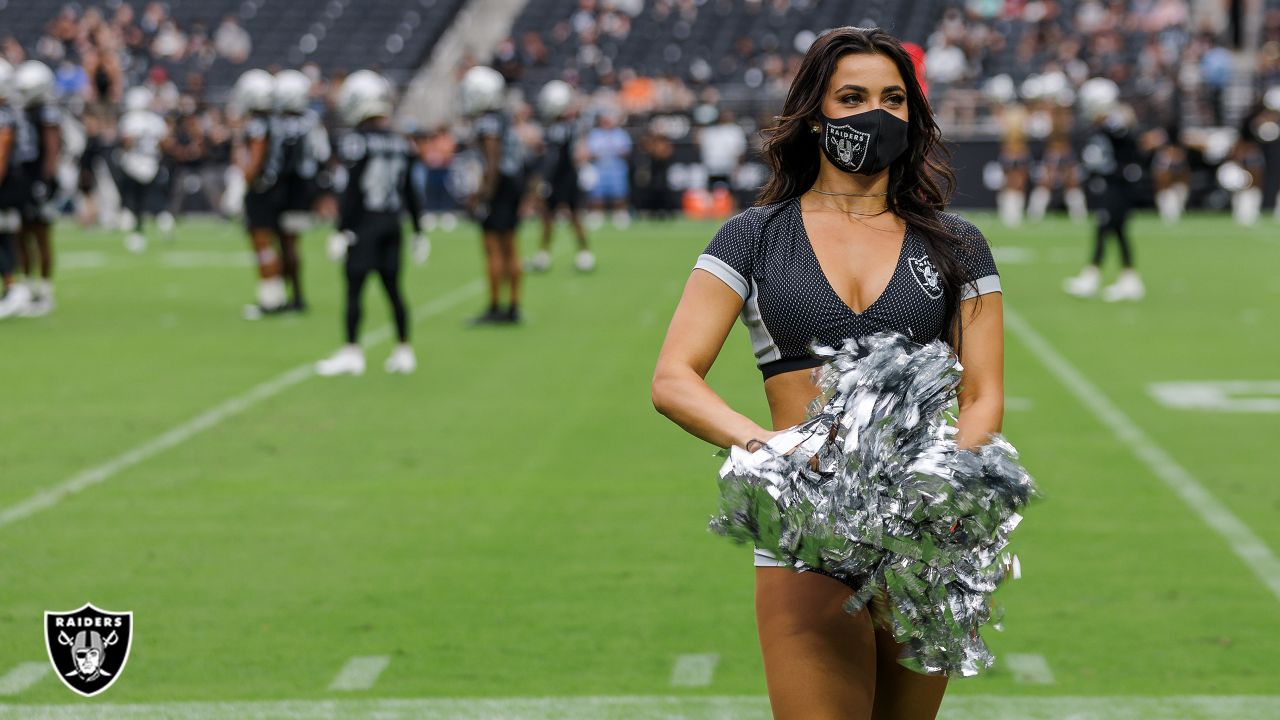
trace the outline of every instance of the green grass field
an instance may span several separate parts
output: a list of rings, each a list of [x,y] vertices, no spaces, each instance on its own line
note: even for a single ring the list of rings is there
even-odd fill
[[[628,231],[600,231],[596,273],[575,274],[565,235],[551,273],[527,276],[524,326],[468,330],[463,321],[483,306],[478,239],[470,228],[435,235],[431,264],[406,270],[420,369],[410,377],[384,375],[389,317],[376,285],[367,289],[368,372],[361,378],[317,379],[305,369],[340,343],[340,272],[323,257],[323,231],[307,238],[308,315],[250,323],[238,315],[254,289],[246,244],[235,226],[193,221],[140,256],[125,254],[117,234],[60,227],[59,309],[51,316],[0,325],[0,718],[233,717],[763,718],[769,715],[753,617],[751,552],[705,530],[716,501],[714,450],[654,412],[648,384],[666,325],[692,263],[716,227],[712,223],[638,224]],[[943,718],[1280,718],[1280,482],[1271,451],[1280,434],[1279,412],[1169,407],[1153,399],[1150,384],[1177,381],[1273,381],[1280,381],[1280,224],[1240,230],[1222,216],[1192,216],[1173,229],[1141,215],[1132,227],[1149,294],[1140,305],[1069,299],[1059,287],[1085,257],[1088,228],[1057,220],[1012,231],[973,213],[997,250],[1008,306],[1006,431],[1046,493],[1014,536],[1024,578],[1001,589],[1007,630],[987,636],[1002,663],[985,676],[951,683]],[[43,612],[72,610],[86,603],[134,613],[135,635],[127,668],[105,695],[82,701],[52,676],[44,649]],[[708,380],[732,405],[767,423],[766,405],[744,331],[737,327]],[[344,691],[329,688],[351,657],[386,658],[371,687]],[[673,685],[673,669],[685,655],[705,656],[703,679]]]

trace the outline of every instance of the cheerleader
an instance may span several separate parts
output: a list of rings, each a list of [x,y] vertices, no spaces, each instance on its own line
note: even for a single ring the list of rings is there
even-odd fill
[[[1186,148],[1180,144],[1179,132],[1177,128],[1156,129],[1157,137],[1153,140],[1152,173],[1156,206],[1163,222],[1169,225],[1176,224],[1184,213],[1189,193],[1190,168]]]
[[[732,218],[717,232],[696,262],[670,324],[651,383],[654,408],[693,435],[721,447],[740,446],[752,451],[777,433],[804,420],[808,403],[818,395],[812,372],[823,361],[809,352],[810,341],[838,347],[846,340],[892,329],[922,344],[940,338],[955,348],[963,365],[958,442],[963,447],[978,446],[1001,427],[1003,410],[1003,334],[999,275],[983,235],[970,221],[943,211],[954,183],[936,124],[907,54],[898,40],[878,29],[846,27],[826,31],[808,49],[762,152],[774,173],[756,205]],[[911,720],[935,718],[948,678],[918,674],[898,663],[901,645],[866,609],[853,616],[841,608],[852,587],[807,565],[791,567],[759,549],[755,554],[756,621],[774,718],[899,718]],[[737,317],[749,331],[772,417],[770,430],[728,406],[704,381]]]

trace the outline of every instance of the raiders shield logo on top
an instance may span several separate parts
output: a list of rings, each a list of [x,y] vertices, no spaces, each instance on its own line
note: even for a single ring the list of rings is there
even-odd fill
[[[850,127],[827,123],[827,141],[830,151],[835,155],[848,171],[855,172],[860,169],[866,159],[870,134]]]
[[[112,612],[99,609],[87,602],[82,608],[67,612],[45,612],[45,639],[50,659],[59,677],[68,688],[85,697],[92,697],[106,690],[117,680],[126,663],[131,645],[132,629],[132,612]]]
[[[910,265],[914,276],[918,284],[928,297],[935,300],[942,296],[943,292],[938,271],[927,256],[923,256],[910,258]]]

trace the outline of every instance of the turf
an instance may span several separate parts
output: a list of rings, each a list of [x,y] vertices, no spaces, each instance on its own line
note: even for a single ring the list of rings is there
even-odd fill
[[[597,233],[598,271],[576,274],[565,237],[550,274],[527,276],[524,326],[468,329],[464,320],[481,309],[479,244],[470,229],[438,234],[429,266],[408,268],[404,285],[414,307],[445,297],[415,319],[420,372],[404,378],[381,373],[388,342],[369,349],[369,372],[361,378],[308,378],[53,506],[0,528],[0,671],[43,658],[42,612],[94,605],[135,612],[136,634],[127,670],[107,694],[111,702],[326,699],[332,677],[352,655],[389,655],[393,659],[373,689],[343,696],[409,698],[611,695],[762,695],[765,686],[753,621],[751,553],[705,531],[715,501],[715,450],[653,412],[648,385],[664,329],[694,259],[717,225],[679,221]],[[1005,667],[952,685],[951,694],[1112,696],[1271,694],[1279,687],[1280,601],[1229,547],[1012,334],[1008,338],[1006,431],[1047,493],[1014,536],[1025,577],[1001,590],[1007,630],[987,635],[996,653],[1039,653],[1053,669],[1054,685],[1020,684]],[[113,458],[334,349],[340,340],[340,271],[323,257],[323,233],[308,236],[305,272],[312,306],[308,315],[246,323],[238,314],[254,287],[244,241],[233,226],[193,220],[140,256],[124,253],[117,234],[60,227],[59,307],[51,317],[0,323],[0,510]],[[1223,216],[1192,216],[1172,229],[1141,215],[1132,227],[1149,292],[1144,303],[1115,305],[1066,298],[1059,286],[1085,256],[1088,228],[1057,219],[1013,230],[972,213],[998,251],[1007,304],[1273,549],[1280,548],[1280,485],[1268,450],[1280,433],[1280,416],[1166,409],[1149,397],[1148,383],[1176,380],[1277,380],[1280,235],[1274,222],[1239,230]],[[744,331],[736,327],[708,381],[730,404],[766,423],[766,405]],[[714,681],[706,688],[671,688],[672,662],[686,653],[718,653]],[[5,702],[50,704],[77,700],[50,677]],[[384,302],[370,285],[365,326],[370,332],[389,322]]]

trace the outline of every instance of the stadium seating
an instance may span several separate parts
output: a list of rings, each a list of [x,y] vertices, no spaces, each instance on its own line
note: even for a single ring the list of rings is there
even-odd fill
[[[406,82],[453,20],[466,0],[408,0],[403,3],[364,3],[357,0],[170,0],[167,4],[171,16],[184,32],[199,22],[212,33],[224,16],[236,16],[252,38],[252,52],[247,62],[239,66],[219,59],[206,74],[206,84],[213,89],[226,89],[242,71],[250,67],[295,66],[307,61],[317,62],[326,73],[376,66],[397,83]],[[0,1],[0,26],[31,51],[61,4],[16,0]],[[130,3],[140,12],[146,3],[134,0]]]
[[[903,4],[892,0],[861,0],[850,2],[793,1],[781,12],[771,2],[754,3],[741,0],[707,0],[690,22],[675,11],[665,17],[658,17],[651,2],[633,20],[629,35],[619,40],[602,35],[598,46],[614,71],[630,68],[647,75],[673,74],[699,83],[724,84],[742,83],[751,59],[775,51],[785,56],[795,52],[797,35],[843,25],[879,25],[907,40],[923,43],[940,15],[944,2],[936,0]],[[531,0],[515,24],[512,35],[518,39],[531,31],[540,35],[551,52],[545,65],[526,68],[521,83],[531,90],[560,75],[568,68],[578,67],[580,84],[589,88],[597,82],[599,68],[585,68],[575,60],[583,46],[575,34],[564,43],[553,41],[555,27],[572,16],[579,5],[577,0]],[[741,38],[751,38],[755,50],[747,62],[733,60],[735,43]]]

